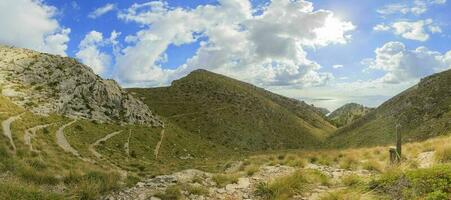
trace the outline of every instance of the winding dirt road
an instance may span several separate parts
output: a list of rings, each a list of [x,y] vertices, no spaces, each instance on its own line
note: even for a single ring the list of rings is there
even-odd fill
[[[163,128],[162,131],[160,133],[160,139],[155,148],[154,153],[156,160],[158,157],[160,147],[165,135],[165,131]]]
[[[12,137],[11,128],[11,123],[19,119],[21,119],[20,118],[22,114],[16,116],[14,116],[7,119],[2,122],[2,125],[3,133],[9,140],[10,144],[13,149],[14,154],[16,151],[16,147]]]
[[[30,128],[26,130],[25,131],[23,138],[24,136],[24,141],[27,146],[29,146],[30,151],[39,152],[38,150],[34,150],[32,146],[32,139],[36,136],[36,132],[41,129],[45,128],[51,125],[52,124],[46,124],[44,125],[40,125]]]
[[[98,158],[102,158],[102,155],[95,150],[95,147],[99,145],[101,142],[105,142],[109,139],[122,132],[122,130],[120,131],[114,132],[109,134],[104,137],[99,139],[89,146],[89,152],[90,150],[93,154],[94,155]]]
[[[127,156],[130,157],[129,144],[131,136],[131,130],[129,130],[129,135],[127,141],[124,145],[124,149]]]
[[[64,129],[77,122],[77,120],[73,120],[73,121],[60,127],[56,132],[56,141],[57,143],[63,150],[72,154],[78,158],[84,161],[93,163],[95,161],[91,161],[93,160],[87,158],[83,158],[76,149],[73,148],[67,140],[64,134]]]

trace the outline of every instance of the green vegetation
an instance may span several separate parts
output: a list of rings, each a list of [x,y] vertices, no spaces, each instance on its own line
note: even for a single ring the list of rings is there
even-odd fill
[[[154,111],[186,131],[199,135],[203,138],[217,144],[248,151],[293,148],[317,147],[325,137],[331,134],[336,129],[315,108],[303,102],[281,96],[267,91],[249,84],[203,70],[197,70],[185,77],[172,83],[171,87],[143,89],[128,89],[132,94],[141,99]]]
[[[212,177],[213,181],[217,184],[218,187],[223,187],[227,185],[228,184],[236,183],[238,182],[239,174],[217,174]]]
[[[329,183],[328,177],[318,171],[314,170],[299,170],[289,175],[277,178],[269,183],[262,182],[258,184],[255,191],[255,195],[261,197],[262,199],[275,200],[289,199],[296,194],[300,194],[304,192],[315,184],[319,183],[323,185],[328,185]]]
[[[337,127],[342,127],[351,123],[360,118],[368,113],[374,109],[370,108],[369,108],[359,104],[353,103],[348,103],[339,108],[331,113],[329,114],[327,118]]]
[[[451,195],[451,164],[446,164],[444,165],[440,165],[425,169],[419,169],[403,171],[398,169],[390,170],[383,174],[380,178],[373,180],[369,183],[369,187],[387,195],[394,199],[441,199],[438,197]]]
[[[450,163],[451,161],[451,143],[449,143],[442,145],[438,146],[436,151],[435,154],[435,160],[439,163]]]
[[[383,145],[393,143],[395,139],[396,127],[397,122],[402,126],[398,130],[402,132],[404,141],[417,141],[449,133],[450,128],[449,123],[451,116],[451,94],[449,88],[451,84],[451,69],[422,79],[420,83],[392,98],[368,114],[355,121],[349,125],[339,129],[328,141],[329,147],[351,147],[366,146]]]

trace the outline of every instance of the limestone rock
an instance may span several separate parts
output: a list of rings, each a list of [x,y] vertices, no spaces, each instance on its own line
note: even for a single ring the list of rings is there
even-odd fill
[[[31,50],[4,46],[0,45],[0,85],[3,95],[8,97],[17,104],[27,108],[36,114],[47,115],[51,113],[55,113],[73,117],[83,118],[103,122],[117,122],[143,124],[157,126],[162,126],[162,122],[154,115],[146,105],[123,89],[113,80],[105,80],[98,76],[88,67],[71,58],[36,52]]]

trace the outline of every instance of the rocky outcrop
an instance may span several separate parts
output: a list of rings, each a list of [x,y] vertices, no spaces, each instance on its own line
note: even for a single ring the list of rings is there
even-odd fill
[[[143,124],[157,126],[162,125],[161,121],[154,115],[146,105],[128,93],[123,89],[113,80],[104,80],[97,75],[88,67],[71,58],[41,53],[25,49],[9,47],[0,45],[0,84],[3,96],[7,96],[17,104],[27,108],[35,113],[43,115],[53,113],[105,122],[113,121],[118,122]]]

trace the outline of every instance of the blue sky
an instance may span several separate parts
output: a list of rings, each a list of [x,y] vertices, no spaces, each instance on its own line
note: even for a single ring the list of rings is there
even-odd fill
[[[126,87],[149,87],[164,86],[198,68],[203,68],[258,85],[274,92],[309,102],[332,110],[345,103],[355,102],[374,107],[396,94],[418,82],[422,77],[451,68],[451,11],[450,3],[443,0],[385,1],[337,0],[299,1],[283,0],[202,0],[191,1],[181,0],[155,1],[141,0],[136,1],[100,0],[93,1],[31,0],[5,0],[0,6],[0,25],[5,28],[0,31],[0,43],[33,49],[77,58],[105,78],[113,78]],[[24,16],[17,16],[26,9],[30,11]],[[28,31],[26,27],[37,27]]]

